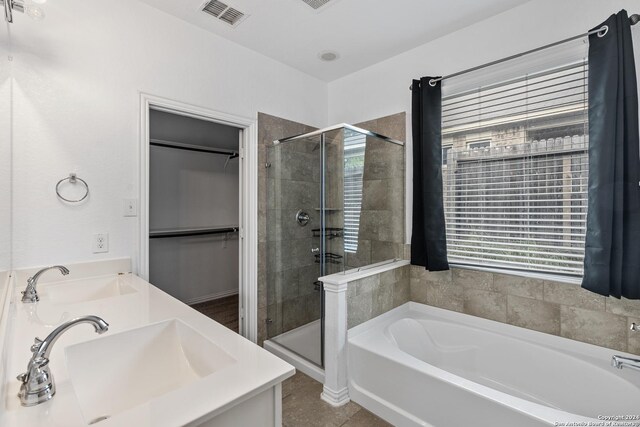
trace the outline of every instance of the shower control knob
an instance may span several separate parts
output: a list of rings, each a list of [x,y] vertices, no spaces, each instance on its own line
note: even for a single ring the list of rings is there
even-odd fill
[[[306,226],[310,219],[310,215],[303,210],[301,209],[296,212],[295,218],[297,222],[300,226]]]
[[[311,253],[318,253],[320,252],[320,248],[312,248],[311,251]]]
[[[631,323],[630,328],[631,331],[636,331],[636,332],[640,331],[640,325],[639,325],[635,323]]]

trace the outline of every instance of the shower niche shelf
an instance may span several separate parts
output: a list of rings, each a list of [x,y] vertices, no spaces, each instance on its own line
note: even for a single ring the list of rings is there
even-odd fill
[[[342,209],[336,208],[324,208],[325,212],[330,213],[332,213],[342,211]],[[315,211],[321,211],[322,209],[318,207],[314,208]]]
[[[343,256],[335,253],[328,252],[323,254],[325,262],[331,264],[341,264],[342,262]],[[320,263],[321,259],[321,254],[315,254],[315,263]]]
[[[338,228],[329,227],[325,228],[324,236],[329,238],[330,239],[343,237],[344,233],[344,232],[343,228]],[[313,234],[313,237],[322,237],[322,233],[320,228],[317,228],[312,230]]]

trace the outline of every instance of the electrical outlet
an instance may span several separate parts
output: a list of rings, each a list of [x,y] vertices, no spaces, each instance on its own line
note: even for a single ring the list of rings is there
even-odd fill
[[[133,217],[137,216],[137,199],[124,199],[123,202],[123,216],[128,217]]]
[[[93,243],[92,245],[93,253],[104,253],[109,251],[108,233],[103,233],[99,234],[93,234]]]

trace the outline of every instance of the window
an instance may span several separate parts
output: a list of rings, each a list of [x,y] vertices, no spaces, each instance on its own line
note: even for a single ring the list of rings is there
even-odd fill
[[[472,142],[468,143],[468,148],[471,149],[476,149],[489,148],[491,144],[489,140],[483,140],[485,141],[480,141]]]
[[[362,203],[363,181],[364,165],[366,141],[366,136],[362,134],[345,129],[344,140],[344,230],[343,234],[344,238],[344,251],[347,253],[357,253],[358,243],[359,223]]]
[[[497,84],[443,97],[443,147],[452,146],[447,167],[443,169],[444,202],[449,260],[453,263],[475,265],[572,275],[582,275],[586,220],[588,164],[588,103],[587,84],[588,64],[581,62]]]
[[[452,145],[442,146],[442,165],[445,166],[447,165],[447,160],[451,150],[453,147]]]

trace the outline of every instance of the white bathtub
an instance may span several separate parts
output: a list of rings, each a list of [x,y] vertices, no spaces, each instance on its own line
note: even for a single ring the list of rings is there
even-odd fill
[[[620,370],[610,367],[611,355],[618,354],[634,357],[628,354],[504,324],[411,302],[349,330],[348,347],[349,394],[351,399],[397,426],[420,426],[453,427],[466,426],[517,427],[577,424],[573,425],[607,426],[605,417],[640,416],[640,372],[627,369]],[[622,425],[639,426],[640,419],[636,419]]]

